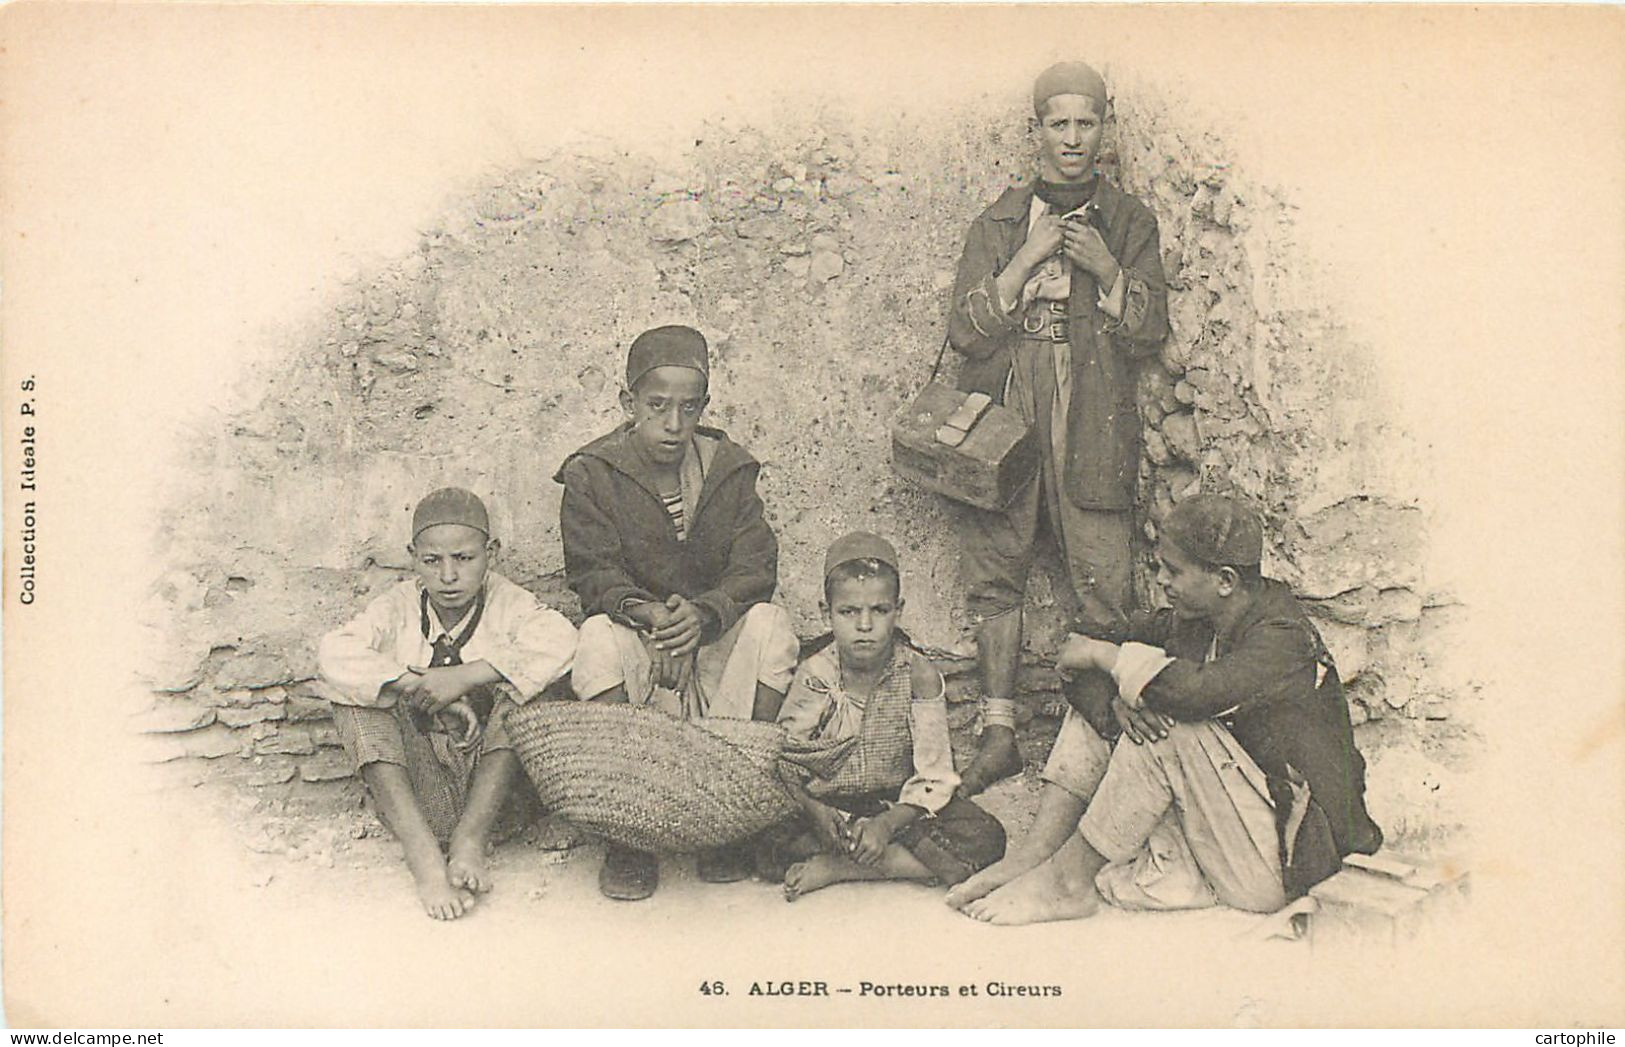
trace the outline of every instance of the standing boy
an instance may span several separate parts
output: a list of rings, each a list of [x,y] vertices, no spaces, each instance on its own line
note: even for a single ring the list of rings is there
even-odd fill
[[[891,879],[956,884],[1001,857],[1006,835],[997,819],[955,792],[959,779],[953,768],[943,676],[897,627],[903,608],[898,555],[890,543],[872,533],[854,532],[834,542],[826,554],[824,614],[831,628],[830,644],[807,658],[798,669],[779,717],[793,740],[816,745],[849,746],[830,768],[793,789],[803,810],[801,838],[785,842],[799,861],[784,872],[784,890],[788,900],[837,882]]]
[[[1131,603],[1131,517],[1141,451],[1133,360],[1153,354],[1168,334],[1167,299],[1156,220],[1145,206],[1100,176],[1095,168],[1108,111],[1105,83],[1090,66],[1070,61],[1047,69],[1035,83],[1033,129],[1040,145],[1037,178],[1029,187],[1009,189],[973,222],[960,260],[947,331],[954,348],[965,357],[959,385],[1014,407],[1035,430],[1042,459],[1038,475],[1002,512],[966,510],[961,559],[971,618],[978,623],[979,665],[985,692],[981,749],[964,775],[964,791],[972,794],[1022,767],[1014,736],[1014,693],[1022,643],[1022,607],[1036,543],[1044,533],[1057,547],[1080,622],[1093,629],[1122,622]],[[1105,724],[1110,681],[1088,672],[1070,688],[1068,698],[1097,724]]]
[[[777,543],[755,489],[760,464],[722,432],[698,425],[709,400],[709,350],[701,333],[685,326],[664,326],[642,333],[629,349],[622,401],[627,423],[571,454],[555,478],[564,484],[561,525],[567,576],[586,614],[572,680],[579,698],[653,705],[672,715],[774,720],[790,682],[800,648],[787,612],[769,603],[777,582]],[[631,900],[648,897],[658,885],[658,859],[650,854],[610,844],[599,884],[608,897]],[[700,876],[713,883],[742,879],[750,874],[749,855],[736,846],[700,855]]]
[[[503,726],[508,711],[530,700],[570,669],[577,634],[567,619],[488,567],[499,549],[483,502],[467,489],[447,488],[430,493],[415,508],[408,551],[416,574],[379,595],[351,622],[327,634],[319,645],[319,668],[332,702],[335,725],[386,825],[401,843],[422,902],[431,917],[451,920],[464,914],[490,885],[484,863],[487,835],[520,768]],[[449,841],[449,860],[440,849]]]
[[[1343,855],[1376,852],[1383,836],[1364,806],[1364,763],[1354,745],[1348,711],[1335,666],[1311,621],[1286,585],[1259,575],[1263,531],[1256,515],[1232,498],[1202,493],[1179,503],[1164,522],[1158,545],[1159,577],[1170,608],[1136,616],[1123,645],[1074,635],[1062,649],[1062,669],[1109,672],[1118,692],[1111,705],[1126,738],[1108,756],[1102,739],[1083,731],[1058,739],[1032,835],[1042,846],[1026,845],[951,894],[948,902],[976,918],[1000,924],[1087,917],[1104,901],[1132,909],[1180,909],[1219,905],[1271,913],[1338,869]],[[1055,816],[1069,796],[1072,804],[1075,832]]]

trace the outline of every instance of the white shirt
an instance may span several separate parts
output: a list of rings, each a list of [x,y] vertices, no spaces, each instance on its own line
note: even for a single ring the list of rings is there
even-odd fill
[[[404,580],[374,599],[354,620],[322,637],[318,651],[319,670],[331,700],[341,704],[384,708],[393,705],[393,696],[380,694],[384,685],[400,677],[411,666],[428,666],[434,648],[421,629],[421,583],[414,578]],[[578,632],[562,614],[542,604],[533,594],[492,571],[485,578],[485,606],[476,629],[460,653],[464,663],[486,661],[513,687],[518,702],[528,701],[572,668]],[[430,631],[435,639],[447,633],[431,608]],[[449,632],[456,634],[460,621]]]

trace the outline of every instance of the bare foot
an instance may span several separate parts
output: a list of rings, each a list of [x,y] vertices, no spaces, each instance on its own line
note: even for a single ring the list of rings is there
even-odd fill
[[[441,856],[437,845],[419,853],[407,852],[407,863],[415,882],[419,896],[428,915],[435,919],[448,920],[459,918],[473,908],[475,901],[473,895],[450,882],[447,864]]]
[[[489,872],[485,864],[486,849],[483,841],[454,837],[449,848],[449,859],[447,863],[447,880],[452,887],[466,888],[470,892],[481,893],[488,892],[492,885]]]
[[[1024,767],[1012,727],[990,726],[984,729],[977,754],[962,776],[961,793],[968,797],[981,792],[996,782],[1020,772]]]
[[[961,910],[967,915],[984,922],[1001,925],[1017,925],[1088,917],[1098,909],[1100,902],[1090,876],[1081,876],[1075,867],[1053,858],[990,893],[985,897],[969,903]]]
[[[805,861],[792,865],[785,873],[783,891],[787,901],[794,901],[799,897],[835,883],[853,880],[878,878],[881,874],[840,855],[821,853]]]
[[[1030,870],[1038,863],[1022,854],[1011,854],[953,887],[946,894],[945,901],[951,908],[962,909],[970,903],[982,898]]]

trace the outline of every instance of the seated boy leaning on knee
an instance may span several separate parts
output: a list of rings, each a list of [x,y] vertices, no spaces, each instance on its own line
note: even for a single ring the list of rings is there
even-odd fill
[[[817,772],[791,786],[804,810],[799,822],[763,844],[774,851],[758,864],[782,876],[788,901],[838,881],[894,879],[957,884],[1004,854],[1005,834],[1000,822],[971,801],[959,796],[948,732],[944,678],[896,626],[903,608],[898,556],[888,541],[863,531],[836,540],[826,555],[824,612],[831,629],[830,644],[808,656],[798,669],[779,717],[794,742],[827,750]]]
[[[1065,671],[1107,671],[1119,691],[1111,709],[1125,736],[1105,762],[1080,751],[1075,765],[1089,772],[1083,787],[1057,772],[1044,786],[1052,799],[1076,792],[1077,834],[1047,834],[1046,853],[1026,852],[1027,861],[969,884],[951,902],[973,917],[1001,924],[1087,916],[1101,899],[1128,909],[1181,909],[1219,904],[1251,911],[1271,912],[1338,869],[1344,855],[1375,852],[1383,837],[1364,807],[1364,763],[1354,745],[1348,711],[1334,664],[1310,618],[1286,585],[1261,576],[1262,528],[1257,516],[1237,499],[1201,493],[1182,502],[1164,520],[1158,542],[1159,580],[1170,607],[1133,617],[1124,644],[1078,635],[1068,638],[1057,663]],[[1099,740],[1079,731],[1070,741],[1101,748]]]
[[[794,671],[799,644],[786,611],[768,603],[777,585],[777,542],[755,489],[758,461],[721,431],[698,424],[710,400],[708,346],[693,328],[666,325],[640,334],[629,349],[621,403],[628,417],[623,425],[574,452],[554,477],[563,484],[561,528],[567,576],[586,613],[572,679],[578,698],[652,705],[674,716],[773,720]],[[645,898],[659,882],[656,856],[611,845],[599,881],[606,896],[626,900]],[[699,875],[712,883],[748,877],[749,858],[737,847],[702,854]]]
[[[317,657],[339,735],[386,824],[401,843],[425,910],[436,919],[453,919],[466,913],[491,883],[484,862],[487,837],[520,767],[506,737],[504,718],[519,703],[530,701],[571,668],[577,633],[566,618],[488,567],[499,548],[483,502],[468,490],[447,487],[427,495],[414,510],[409,551],[415,574],[379,595],[351,622],[325,635]]]

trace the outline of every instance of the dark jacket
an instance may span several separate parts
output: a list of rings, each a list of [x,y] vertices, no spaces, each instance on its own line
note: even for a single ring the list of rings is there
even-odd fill
[[[1133,507],[1142,438],[1132,360],[1155,353],[1169,334],[1167,296],[1156,219],[1144,205],[1102,178],[1095,197],[1104,241],[1124,271],[1126,291],[1122,318],[1115,319],[1097,310],[1095,280],[1087,273],[1074,267],[1069,341],[1072,347],[1072,397],[1068,418],[1067,462],[1057,464],[1070,500],[1082,509],[1121,510]],[[1015,342],[1021,337],[1021,312],[1002,313],[994,281],[1026,239],[1033,189],[1007,189],[972,225],[960,259],[948,323],[949,341],[964,358],[958,387],[1001,400]]]
[[[1144,706],[1182,722],[1215,719],[1225,726],[1267,775],[1277,815],[1287,896],[1296,898],[1339,868],[1343,855],[1376,852],[1383,836],[1364,806],[1364,762],[1354,744],[1347,706],[1334,663],[1315,627],[1285,584],[1267,579],[1241,618],[1217,638],[1213,660],[1205,660],[1215,635],[1211,623],[1176,619],[1169,610],[1134,615],[1128,638],[1162,647],[1173,660],[1142,691]]]
[[[568,584],[579,597],[585,613],[618,616],[627,600],[661,600],[677,593],[713,611],[718,625],[701,637],[706,643],[731,627],[750,606],[770,599],[777,584],[777,543],[755,489],[760,463],[720,431],[703,427],[696,430],[696,443],[702,448],[703,482],[693,518],[686,521],[688,540],[679,541],[675,527],[660,499],[652,468],[633,443],[625,425],[579,449],[564,461],[554,479],[564,485],[560,522]]]

